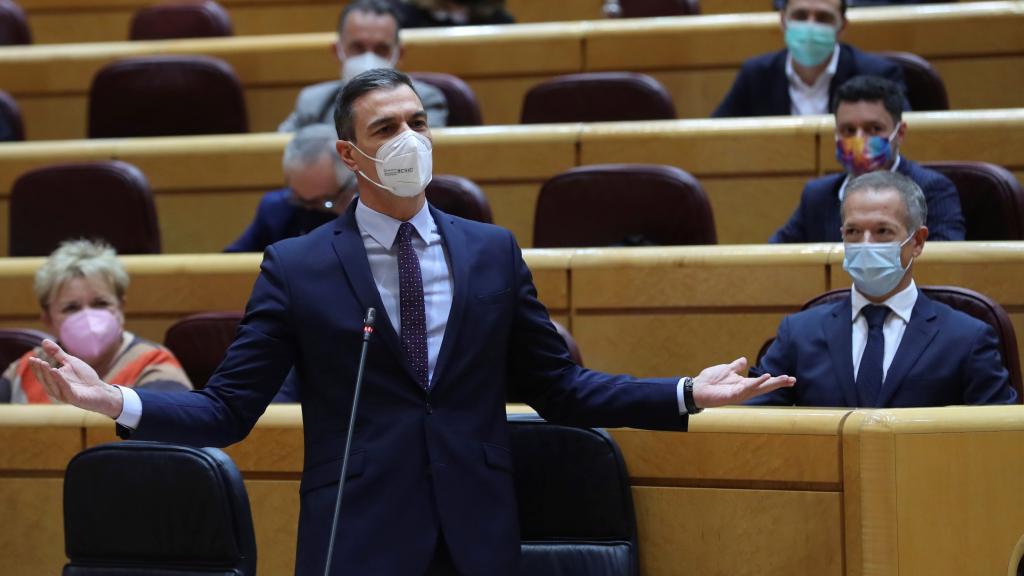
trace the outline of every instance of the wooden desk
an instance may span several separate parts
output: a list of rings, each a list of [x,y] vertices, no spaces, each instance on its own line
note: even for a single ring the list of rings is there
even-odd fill
[[[744,59],[783,47],[776,13],[526,24],[512,26],[409,30],[402,33],[407,50],[400,67],[408,71],[443,71],[463,77],[477,94],[486,124],[518,124],[521,102],[528,88],[555,75],[585,71],[630,70],[651,74],[667,85],[681,118],[706,117],[722,99]],[[86,134],[87,92],[92,77],[101,66],[118,58],[148,54],[206,54],[225,59],[233,66],[244,87],[252,131],[273,131],[292,109],[301,87],[337,77],[337,64],[327,50],[335,35],[326,32],[309,34],[80,45],[13,47],[0,49],[0,85],[13,94],[22,107],[29,139],[81,138]],[[866,50],[911,50],[930,60],[944,77],[954,109],[1023,106],[1024,34],[1019,34],[1024,14],[1016,0],[1009,1],[851,10],[847,40]]]
[[[688,433],[612,430],[628,466],[640,536],[641,572],[644,576],[675,576],[683,564],[695,573],[715,575],[791,575],[1004,574],[1020,555],[1018,543],[1024,533],[1024,496],[1018,486],[1024,470],[1024,406],[885,410],[847,410],[721,408],[692,417]],[[11,576],[57,573],[64,561],[62,531],[62,476],[67,462],[79,450],[115,439],[110,420],[66,406],[0,406],[0,507],[7,512],[0,528],[0,571]],[[298,485],[302,464],[301,414],[297,406],[271,406],[246,440],[227,450],[245,477],[253,514],[261,573],[280,574],[292,571],[298,511]]]

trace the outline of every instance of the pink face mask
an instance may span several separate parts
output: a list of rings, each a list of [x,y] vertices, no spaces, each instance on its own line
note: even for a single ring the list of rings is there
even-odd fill
[[[121,337],[122,332],[119,320],[111,310],[86,308],[66,317],[60,328],[60,341],[66,351],[88,363],[94,362],[118,342]]]

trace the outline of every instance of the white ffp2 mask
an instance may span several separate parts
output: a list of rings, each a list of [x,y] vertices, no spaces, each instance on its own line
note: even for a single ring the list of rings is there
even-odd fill
[[[361,54],[349,57],[345,56],[341,50],[337,51],[342,61],[341,66],[341,78],[343,82],[348,83],[351,79],[360,74],[369,70],[381,68],[393,68],[396,63],[392,60],[383,58],[370,50]]]
[[[432,179],[432,145],[430,140],[424,135],[412,130],[405,130],[380,146],[375,158],[366,154],[353,143],[352,147],[365,157],[375,162],[380,182],[376,182],[360,170],[358,173],[371,183],[400,197],[413,197],[422,192]]]

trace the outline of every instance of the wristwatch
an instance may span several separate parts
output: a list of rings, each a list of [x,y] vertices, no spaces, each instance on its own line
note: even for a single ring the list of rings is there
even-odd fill
[[[683,377],[684,397],[684,405],[688,415],[692,415],[697,414],[703,411],[703,408],[698,407],[695,402],[693,394],[694,380],[690,377]]]

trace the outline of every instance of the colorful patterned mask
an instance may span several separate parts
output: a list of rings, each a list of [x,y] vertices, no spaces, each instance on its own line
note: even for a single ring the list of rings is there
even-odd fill
[[[895,154],[892,143],[899,129],[898,125],[888,138],[880,136],[872,136],[865,138],[861,136],[836,137],[836,158],[848,173],[858,175],[881,169],[893,161]]]

